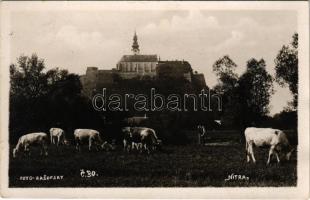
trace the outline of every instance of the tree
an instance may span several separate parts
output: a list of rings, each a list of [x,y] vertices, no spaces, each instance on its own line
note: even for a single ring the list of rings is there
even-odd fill
[[[292,105],[292,110],[296,110],[297,106],[298,92],[298,34],[296,33],[292,37],[293,39],[290,45],[283,45],[277,56],[275,60],[276,80],[280,85],[280,86],[284,87],[288,85],[290,90],[293,95],[293,102],[289,103]]]
[[[237,66],[227,55],[215,62],[213,66],[213,71],[218,75],[219,83],[212,89],[214,90],[222,95],[223,111],[221,117],[224,124],[230,128],[238,127],[242,130],[248,126],[260,124],[269,112],[269,106],[270,98],[273,92],[273,80],[271,75],[266,70],[266,65],[264,60],[250,59],[247,63],[247,71],[239,77],[235,72]]]
[[[17,67],[15,64],[10,65],[10,71],[11,85],[10,92],[11,96],[28,99],[34,98],[38,98],[43,95],[47,93],[47,84],[45,74],[42,72],[45,67],[44,60],[38,58],[37,54],[33,54],[31,57],[23,56],[18,57]]]
[[[259,60],[259,61],[253,58],[247,62],[247,69],[245,73],[240,77],[239,81],[239,102],[243,105],[240,113],[243,117],[243,121],[242,123],[244,127],[252,125],[258,125],[262,119],[262,117],[266,116],[269,112],[269,106],[270,98],[273,93],[273,79],[271,75],[266,71],[266,65],[263,59]]]
[[[238,74],[234,73],[237,66],[233,60],[227,55],[226,55],[216,61],[213,65],[213,71],[218,76],[219,82],[213,89],[216,93],[221,94],[222,98],[223,112],[221,116],[224,125],[229,126],[230,128],[238,126],[240,120],[239,111],[240,107],[239,100],[239,96],[237,88],[238,88]]]
[[[219,79],[221,88],[224,90],[229,90],[235,87],[238,80],[238,76],[235,72],[235,70],[237,66],[228,55],[226,55],[216,61],[213,65],[213,72],[215,72]]]

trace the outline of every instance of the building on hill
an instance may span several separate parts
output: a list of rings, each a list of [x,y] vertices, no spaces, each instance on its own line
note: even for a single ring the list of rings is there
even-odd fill
[[[133,55],[124,55],[117,64],[116,67],[117,71],[121,78],[126,79],[131,79],[138,76],[146,76],[154,77],[156,74],[156,69],[158,61],[157,55],[150,55],[140,54],[140,51],[138,43],[138,38],[135,32],[133,39],[133,43],[132,48]]]
[[[184,61],[179,61],[175,60],[177,61],[159,61],[158,64],[156,71],[156,76],[164,78],[164,77],[169,78],[184,78],[190,82],[192,81],[192,68],[189,62],[182,60]]]
[[[116,68],[112,68],[111,70],[102,70],[95,67],[87,67],[86,74],[79,77],[81,81],[83,89],[82,93],[87,96],[90,97],[95,93],[99,91],[105,87],[110,87],[117,82],[116,78],[125,79],[142,78],[147,76],[153,78],[157,77],[178,78],[184,78],[190,82],[195,84],[200,83],[198,84],[205,87],[205,80],[203,74],[193,74],[193,70],[189,62],[185,61],[160,61],[156,54],[140,54],[137,34],[135,33],[133,38],[132,51],[132,55],[123,55],[119,61],[116,65]]]
[[[206,82],[204,76],[204,74],[200,73],[196,73],[192,74],[192,82],[198,87],[202,89],[207,87]]]

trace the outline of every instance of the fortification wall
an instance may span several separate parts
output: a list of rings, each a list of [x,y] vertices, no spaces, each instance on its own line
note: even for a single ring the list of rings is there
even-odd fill
[[[107,87],[113,84],[114,82],[114,72],[111,70],[98,70],[98,68],[96,67],[87,67],[86,74],[79,77],[83,88],[82,89],[82,94],[86,96],[91,97],[95,92],[100,90],[105,87]]]

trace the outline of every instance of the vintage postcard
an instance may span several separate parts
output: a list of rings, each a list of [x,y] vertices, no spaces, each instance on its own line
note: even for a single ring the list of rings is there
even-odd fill
[[[309,7],[307,1],[243,2],[156,2],[133,1],[103,2],[57,2],[53,1],[21,2],[1,2],[1,56],[0,83],[1,197],[46,198],[200,198],[230,198],[309,199]]]

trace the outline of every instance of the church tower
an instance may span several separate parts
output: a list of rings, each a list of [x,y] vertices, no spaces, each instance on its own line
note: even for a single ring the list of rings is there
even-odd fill
[[[134,55],[135,55],[139,54],[140,50],[139,49],[138,38],[136,32],[134,34],[133,40],[132,51]]]

